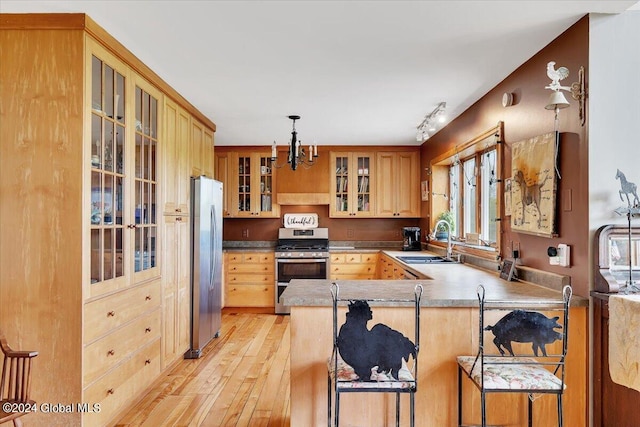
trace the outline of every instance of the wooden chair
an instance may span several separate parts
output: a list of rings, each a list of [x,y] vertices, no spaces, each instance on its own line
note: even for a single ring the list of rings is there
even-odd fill
[[[557,401],[557,412],[558,426],[563,427],[563,415],[562,398],[565,388],[565,361],[567,350],[569,326],[569,308],[572,291],[571,286],[564,286],[561,297],[551,300],[521,301],[485,300],[485,288],[481,284],[477,290],[479,305],[479,348],[476,356],[458,356],[458,426],[464,426],[463,421],[462,382],[465,375],[481,392],[481,426],[487,427],[486,395],[490,393],[527,393],[528,426],[533,427],[533,416],[532,405],[534,396],[544,394],[555,394]]]
[[[399,426],[400,414],[400,393],[409,393],[410,401],[410,422],[412,427],[415,425],[415,394],[417,390],[417,371],[420,333],[419,329],[420,321],[420,301],[424,287],[419,284],[415,286],[413,298],[382,299],[366,298],[356,300],[352,298],[344,299],[339,298],[339,286],[333,282],[331,289],[333,304],[333,348],[331,356],[328,362],[328,425],[339,427],[340,405],[340,393],[394,393],[396,397],[396,426]],[[374,326],[370,332],[385,330],[386,338],[377,342],[385,341],[385,348],[390,352],[389,348],[402,349],[398,353],[410,351],[413,355],[402,361],[401,368],[392,369],[388,372],[378,372],[378,366],[369,370],[360,368],[362,379],[357,373],[358,369],[351,366],[344,361],[339,348],[344,339],[339,333],[337,307],[340,302],[349,303],[350,310],[348,314],[353,316],[351,309],[353,304],[367,302],[363,309],[368,313],[368,317],[357,333],[356,341],[367,332],[366,322],[373,317],[373,311],[369,309],[368,302],[391,302],[414,306],[414,331],[413,342],[399,332],[384,326]],[[380,364],[387,363],[391,360],[395,360],[399,357],[394,350],[392,358],[379,358]],[[352,348],[360,348],[370,346],[362,342],[355,343]],[[335,396],[335,410],[332,411],[332,395]],[[345,359],[349,359],[345,353]]]
[[[1,331],[0,332],[0,348],[4,356],[2,367],[2,375],[0,378],[0,424],[10,421],[17,427],[22,426],[21,417],[34,410],[36,403],[29,398],[31,382],[31,360],[39,354],[35,351],[16,351],[11,349]]]

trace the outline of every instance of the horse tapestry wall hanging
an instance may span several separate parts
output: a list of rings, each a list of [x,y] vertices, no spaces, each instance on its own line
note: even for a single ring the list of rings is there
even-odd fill
[[[556,190],[557,186],[556,169],[556,146],[557,132],[551,132],[512,144],[511,224],[511,230],[549,237],[556,235]]]

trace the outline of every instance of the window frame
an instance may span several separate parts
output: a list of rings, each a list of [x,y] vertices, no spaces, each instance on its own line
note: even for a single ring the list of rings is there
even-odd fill
[[[430,200],[430,226],[432,231],[440,213],[446,210],[453,210],[456,215],[455,233],[456,249],[462,252],[470,252],[486,258],[496,259],[501,253],[501,231],[500,222],[503,215],[503,181],[501,177],[503,152],[503,122],[499,122],[498,125],[480,134],[471,140],[456,146],[452,149],[432,159],[430,163],[430,186],[432,190],[432,196]],[[465,225],[463,204],[465,195],[465,177],[463,172],[463,164],[470,159],[475,159],[475,196],[476,200],[474,213],[476,225],[475,232],[479,234],[480,239],[485,240],[490,230],[482,228],[491,223],[491,218],[485,218],[491,213],[490,206],[485,208],[486,200],[483,187],[484,181],[488,182],[491,177],[486,177],[483,181],[483,156],[495,149],[494,177],[496,188],[495,242],[488,246],[466,245],[463,238],[466,232],[470,232]],[[455,183],[451,167],[458,164],[458,176]],[[455,187],[457,183],[457,196],[451,193]],[[455,210],[453,203],[458,204]]]

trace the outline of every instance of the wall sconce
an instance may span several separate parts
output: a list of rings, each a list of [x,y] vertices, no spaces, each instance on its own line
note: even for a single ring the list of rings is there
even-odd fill
[[[584,67],[581,66],[578,73],[578,81],[573,83],[569,87],[560,85],[560,81],[569,76],[569,70],[565,67],[560,67],[555,70],[555,61],[550,61],[547,65],[547,75],[553,81],[548,85],[545,88],[553,91],[545,108],[551,110],[555,110],[555,129],[557,132],[558,113],[560,109],[566,108],[570,105],[561,90],[571,92],[573,98],[579,102],[579,116],[582,127],[585,123],[585,109],[586,95],[584,77]]]
[[[434,110],[430,113],[426,115],[421,123],[416,127],[417,131],[416,138],[417,141],[422,142],[426,141],[430,137],[429,132],[435,132],[437,128],[436,127],[436,123],[444,123],[446,119],[445,112],[446,106],[446,102],[440,102]]]

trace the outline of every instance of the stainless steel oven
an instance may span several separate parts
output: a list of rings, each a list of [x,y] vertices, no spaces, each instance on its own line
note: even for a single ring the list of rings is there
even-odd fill
[[[275,275],[276,279],[275,314],[290,314],[290,308],[281,302],[280,297],[292,279],[321,279],[326,280],[329,276],[328,229],[322,228],[304,230],[281,228],[279,232],[279,237],[275,255]]]

